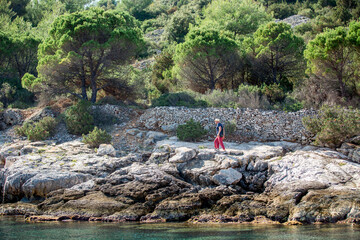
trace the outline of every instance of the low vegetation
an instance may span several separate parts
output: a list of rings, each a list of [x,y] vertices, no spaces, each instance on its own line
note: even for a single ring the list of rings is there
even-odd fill
[[[90,108],[91,104],[89,102],[85,101],[79,101],[78,103],[70,107],[65,111],[64,116],[66,125],[69,132],[69,133],[77,135],[86,134],[93,130],[94,128],[94,119],[92,115],[91,116]]]
[[[315,135],[315,144],[317,145],[331,147],[339,147],[342,143],[350,138],[360,134],[360,110],[349,109],[338,106],[323,106],[320,110],[318,116],[306,117],[302,120],[307,130]]]
[[[16,133],[21,136],[25,136],[31,141],[38,141],[45,140],[54,135],[56,131],[56,127],[58,123],[57,120],[51,117],[44,117],[44,118],[37,122],[29,121],[25,122],[22,126],[16,129]]]
[[[102,130],[97,127],[95,127],[93,131],[90,132],[86,135],[83,134],[83,142],[93,148],[97,148],[98,147],[102,144],[108,144],[111,142],[112,138],[110,134],[109,134],[104,130]]]
[[[207,134],[207,131],[202,127],[200,123],[195,121],[192,119],[191,119],[182,125],[179,125],[176,131],[176,134],[179,139],[179,140],[184,141],[192,141],[192,142],[200,140],[203,137]]]

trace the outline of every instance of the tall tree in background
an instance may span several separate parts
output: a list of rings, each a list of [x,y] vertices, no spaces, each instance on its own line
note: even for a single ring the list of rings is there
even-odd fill
[[[149,18],[149,14],[144,10],[154,1],[152,0],[122,0],[120,4],[119,3],[119,7],[127,11],[137,19],[142,21],[148,18]]]
[[[176,50],[175,61],[178,73],[183,83],[184,87],[200,92],[204,92],[208,90],[213,90],[222,86],[227,85],[226,80],[230,80],[235,75],[239,61],[239,57],[237,49],[237,44],[231,39],[221,34],[216,30],[200,28],[193,28],[187,35],[184,43],[178,45]]]
[[[360,87],[359,56],[355,49],[356,41],[360,36],[360,32],[356,30],[356,25],[360,25],[354,23],[352,26],[352,31],[349,38],[346,28],[342,27],[339,27],[335,29],[327,29],[324,33],[318,34],[314,40],[310,41],[305,51],[305,56],[308,62],[308,68],[309,72],[314,79],[316,79],[318,86],[328,94],[332,93],[336,96],[348,100],[354,95],[360,95]]]
[[[270,15],[266,13],[265,8],[260,4],[251,0],[230,0],[226,1],[220,0],[213,0],[205,10],[205,18],[202,24],[207,24],[220,27],[218,29],[229,31],[233,33],[235,37],[241,35],[247,35],[252,33],[256,31],[260,25],[267,23],[273,19]]]
[[[111,94],[115,94],[128,85],[123,80],[118,78],[117,73],[119,66],[126,64],[132,60],[143,41],[141,32],[137,25],[135,19],[126,13],[113,11],[108,11],[98,8],[89,9],[91,10],[64,15],[55,20],[50,32],[50,36],[40,45],[38,70],[41,77],[45,80],[41,83],[51,92],[55,94],[69,93],[80,98],[88,100],[87,90],[91,90],[91,102],[96,102],[98,90],[103,90]]]
[[[303,52],[305,47],[303,39],[296,36],[293,32],[290,25],[283,23],[276,23],[272,22],[260,27],[254,34],[254,39],[252,43],[252,50],[251,54],[255,57],[254,60],[255,72],[261,71],[262,73],[261,77],[266,84],[281,84],[289,82],[294,82],[303,76],[305,64],[304,66]]]

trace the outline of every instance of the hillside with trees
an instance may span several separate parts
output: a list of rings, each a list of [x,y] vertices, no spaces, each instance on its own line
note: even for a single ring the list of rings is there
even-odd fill
[[[0,108],[28,108],[38,104],[47,105],[56,99],[87,100],[93,103],[113,103],[134,105],[141,107],[172,105],[194,107],[202,106],[225,107],[244,107],[295,111],[305,108],[319,108],[323,105],[335,105],[360,107],[360,3],[355,0],[124,0],[102,0],[98,1],[84,0],[0,0]],[[286,18],[294,15],[304,16],[305,22],[295,26],[287,23]]]

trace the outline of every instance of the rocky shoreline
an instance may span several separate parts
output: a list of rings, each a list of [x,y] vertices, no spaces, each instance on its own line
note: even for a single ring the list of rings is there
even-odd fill
[[[234,143],[226,142],[228,154],[215,152],[211,141],[192,143],[179,141],[169,133],[159,132],[128,126],[125,132],[120,125],[111,132],[115,139],[113,145],[102,145],[97,149],[91,149],[81,142],[81,138],[70,138],[66,141],[51,140],[42,142],[31,142],[21,139],[15,139],[0,146],[0,215],[24,215],[28,221],[98,221],[121,222],[127,221],[158,222],[186,221],[192,223],[243,223],[276,224],[360,223],[360,164],[344,153],[347,147],[352,146],[352,152],[359,152],[359,146],[354,143],[347,143],[343,149],[335,150],[285,141]],[[133,145],[121,148],[119,142],[124,145],[129,142]]]

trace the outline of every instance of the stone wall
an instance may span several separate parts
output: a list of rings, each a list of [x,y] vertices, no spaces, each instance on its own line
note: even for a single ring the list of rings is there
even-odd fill
[[[269,111],[253,109],[210,108],[196,108],[174,107],[157,107],[146,110],[140,117],[137,123],[143,127],[150,130],[157,130],[160,128],[164,131],[175,131],[177,126],[184,123],[188,120],[192,118],[196,121],[200,122],[205,128],[210,130],[215,128],[214,121],[215,118],[220,118],[221,122],[225,123],[229,121],[236,121],[236,135],[245,140],[268,141],[282,140],[306,143],[309,134],[305,129],[301,121],[304,116],[316,114],[316,111],[310,110],[304,110],[288,113],[280,111]]]

